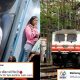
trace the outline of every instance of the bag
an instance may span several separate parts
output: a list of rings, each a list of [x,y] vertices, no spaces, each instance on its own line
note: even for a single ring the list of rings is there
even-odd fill
[[[40,53],[40,48],[41,40],[39,39],[35,44],[32,49],[32,51],[34,51]]]

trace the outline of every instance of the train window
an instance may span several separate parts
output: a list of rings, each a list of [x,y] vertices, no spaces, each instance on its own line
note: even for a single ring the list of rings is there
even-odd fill
[[[60,41],[58,42],[65,41],[65,35],[63,34],[56,34],[55,37],[55,41]]]
[[[67,41],[74,42],[76,41],[77,35],[75,34],[68,34],[67,37]]]

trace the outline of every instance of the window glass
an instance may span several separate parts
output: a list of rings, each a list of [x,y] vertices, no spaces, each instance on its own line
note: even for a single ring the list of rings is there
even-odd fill
[[[67,37],[67,41],[73,42],[76,41],[77,35],[75,34],[68,34]]]
[[[59,41],[60,42],[61,41],[65,41],[65,35],[63,34],[56,34],[55,37],[55,41]]]

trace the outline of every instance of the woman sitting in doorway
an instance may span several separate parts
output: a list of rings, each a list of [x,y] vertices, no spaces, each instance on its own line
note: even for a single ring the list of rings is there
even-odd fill
[[[36,16],[35,16],[31,17],[31,18],[28,23],[25,29],[26,43],[24,47],[24,62],[28,61],[28,57],[33,47],[38,40],[39,38],[39,33],[37,27],[37,21],[38,21]]]

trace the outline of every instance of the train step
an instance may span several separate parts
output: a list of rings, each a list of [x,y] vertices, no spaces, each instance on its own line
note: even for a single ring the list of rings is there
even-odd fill
[[[57,69],[60,67],[58,66],[54,66],[51,64],[45,63],[41,63],[40,66],[40,80],[57,80]]]
[[[40,73],[40,78],[43,79],[50,79],[50,80],[56,79],[57,75],[56,74],[58,73],[54,72],[51,72],[53,73]],[[52,79],[52,78],[53,78],[54,79]]]
[[[40,63],[40,67],[45,67],[52,66],[52,64],[48,63]]]
[[[51,66],[49,67],[44,67],[40,68],[40,71],[43,72],[56,72],[57,70],[58,68],[59,70],[59,67]]]

